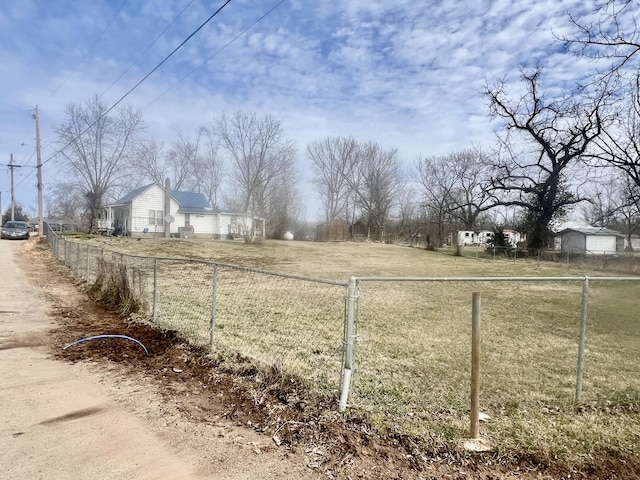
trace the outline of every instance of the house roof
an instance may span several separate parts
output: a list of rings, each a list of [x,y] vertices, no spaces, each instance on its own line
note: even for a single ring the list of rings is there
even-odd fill
[[[201,193],[180,191],[172,190],[171,193],[174,198],[178,203],[180,205],[179,210],[185,212],[211,212],[211,208],[205,196]]]
[[[152,183],[135,189],[131,191],[127,194],[115,202],[114,205],[123,205],[130,202],[135,198],[144,192],[155,184]]]
[[[580,227],[578,228],[567,228],[559,232],[560,235],[570,231],[581,233],[585,235],[600,236],[618,236],[623,237],[624,235],[614,230],[602,227]]]
[[[211,213],[213,212],[206,198],[202,193],[190,192],[175,190],[171,190],[171,195],[179,205],[179,211],[186,213]],[[131,202],[134,199],[156,184],[152,183],[135,189],[131,191],[116,201],[113,205],[124,205]]]

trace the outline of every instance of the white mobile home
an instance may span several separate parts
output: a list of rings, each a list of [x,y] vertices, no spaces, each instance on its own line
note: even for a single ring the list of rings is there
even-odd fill
[[[225,239],[231,236],[240,236],[248,228],[255,228],[258,235],[264,236],[265,223],[263,219],[255,218],[250,215],[241,215],[212,208],[203,194],[199,193],[171,190],[169,200],[169,211],[165,213],[165,189],[156,183],[135,189],[114,203],[104,207],[98,227],[102,233],[136,237],[164,236],[166,220],[170,222],[170,232],[172,236],[204,236]]]
[[[491,230],[465,231],[462,230],[455,232],[454,230],[448,240],[451,245],[457,236],[457,245],[467,246],[469,245],[486,247],[493,239],[494,232]],[[518,231],[505,229],[503,232],[507,241],[514,247],[526,237]]]

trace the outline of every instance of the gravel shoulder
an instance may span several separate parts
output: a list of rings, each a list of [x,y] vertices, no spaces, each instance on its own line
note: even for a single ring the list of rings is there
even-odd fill
[[[59,318],[80,318],[94,321],[96,315],[109,315],[99,309],[93,309],[62,269],[52,270],[44,251],[37,253],[34,240],[27,242],[0,241],[0,263],[3,267],[0,283],[0,387],[0,444],[2,477],[16,480],[47,479],[196,479],[317,478],[304,462],[304,458],[290,460],[295,454],[272,447],[269,439],[221,418],[193,424],[180,412],[180,405],[189,395],[167,402],[158,387],[135,372],[127,372],[117,363],[87,361],[65,362],[53,356],[61,347]]]

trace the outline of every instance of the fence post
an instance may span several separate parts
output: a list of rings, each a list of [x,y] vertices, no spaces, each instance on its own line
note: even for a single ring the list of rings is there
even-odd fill
[[[153,282],[152,305],[152,320],[154,324],[156,323],[157,313],[157,289],[158,267],[158,259],[154,257],[153,272]]]
[[[78,275],[80,275],[80,268],[81,248],[81,244],[79,243],[77,243],[76,254],[76,266],[75,273]]]
[[[481,322],[481,296],[480,292],[474,292],[472,296],[472,354],[471,377],[471,392],[470,437],[475,440],[479,435],[479,412],[480,376],[480,348],[481,336],[480,332]]]
[[[87,244],[87,253],[86,257],[87,259],[86,276],[86,280],[89,284],[90,281],[90,277],[89,279],[90,273],[90,246],[91,245]]]
[[[575,401],[579,403],[582,399],[582,390],[584,366],[584,360],[586,343],[587,323],[588,298],[589,288],[589,281],[588,276],[585,276],[583,284],[582,297],[582,306],[580,330],[579,345],[578,355],[577,374],[575,396]]]
[[[214,335],[216,315],[217,298],[218,276],[218,265],[214,264],[213,274],[212,295],[212,305],[210,327],[210,347],[213,352],[214,345]]]
[[[339,402],[339,411],[345,411],[347,402],[350,392],[354,364],[355,342],[356,330],[355,326],[356,318],[358,296],[357,287],[357,281],[355,277],[350,277],[349,282],[346,300],[346,313],[344,343],[344,359],[341,392]]]

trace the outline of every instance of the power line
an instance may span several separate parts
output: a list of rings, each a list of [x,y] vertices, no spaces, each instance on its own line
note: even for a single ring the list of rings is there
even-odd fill
[[[143,110],[147,108],[183,82],[192,74],[215,57],[230,45],[270,14],[287,0],[282,0],[273,6],[273,7],[234,37],[228,42],[217,50],[209,57],[192,70],[185,76],[154,99],[143,108]]]
[[[84,55],[80,61],[73,70],[62,82],[42,103],[46,102],[56,94],[77,71],[84,62],[90,53],[92,53],[95,48],[102,39],[104,35],[108,30],[117,17],[124,6],[128,0],[123,0],[119,7],[97,39],[89,49]]]
[[[188,8],[192,4],[194,0],[190,0],[188,3],[168,25],[164,29],[147,47],[110,85],[100,94],[100,98],[101,97],[130,70],[155,44],[182,15]]]
[[[41,163],[43,165],[47,163],[81,137],[85,133],[94,126],[119,104],[149,77],[181,48],[208,23],[224,8],[232,1],[230,0],[226,0],[222,6],[221,6],[206,20],[184,40],[170,53],[137,83],[123,95],[110,107],[103,113],[91,124],[87,127],[79,134]]]

